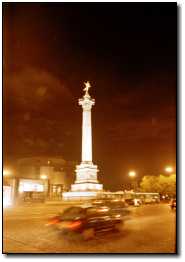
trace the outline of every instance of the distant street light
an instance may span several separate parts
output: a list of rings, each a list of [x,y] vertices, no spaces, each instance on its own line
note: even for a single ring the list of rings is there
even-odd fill
[[[10,170],[3,170],[3,176],[10,176],[12,174]]]
[[[39,177],[44,180],[48,179],[47,175],[44,175],[44,174]]]
[[[128,173],[129,177],[133,177],[133,179],[136,175],[136,172],[135,171],[131,171]]]
[[[171,166],[167,166],[165,169],[166,172],[168,173],[172,173],[173,172],[173,168]]]

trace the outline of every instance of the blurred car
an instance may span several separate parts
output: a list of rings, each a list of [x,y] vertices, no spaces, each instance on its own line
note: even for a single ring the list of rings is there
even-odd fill
[[[120,214],[112,212],[110,208],[106,206],[96,207],[85,207],[73,206],[68,208],[62,213],[57,216],[53,217],[47,224],[47,226],[53,226],[62,232],[75,232],[81,234],[84,240],[87,240],[93,238],[96,232],[102,231],[106,231],[114,229],[121,231],[123,226],[123,221]]]
[[[130,214],[130,210],[128,210],[128,204],[124,201],[126,200],[120,200],[114,199],[116,200],[113,200],[108,203],[107,204],[108,207],[111,208],[112,212],[116,212],[115,213],[117,212],[121,214],[122,216],[126,216]]]
[[[153,202],[156,203],[160,203],[160,197],[156,196],[154,197],[153,198]]]
[[[107,199],[103,200],[96,200],[92,201],[92,206],[98,206],[96,207],[106,206],[110,208],[111,210],[111,212],[115,213],[119,213],[123,216],[129,215],[130,213],[130,211],[128,209],[128,205],[125,201],[124,199]]]
[[[171,199],[170,204],[169,204],[172,210],[175,209],[176,209],[176,199]]]
[[[142,203],[143,202],[139,199],[136,198],[132,199],[125,199],[125,202],[129,205],[140,206]]]
[[[136,198],[134,200],[134,206],[139,206],[143,203],[142,202],[140,199]]]
[[[149,198],[145,198],[144,203],[147,204],[152,204],[159,203],[159,200],[153,197],[147,197]]]

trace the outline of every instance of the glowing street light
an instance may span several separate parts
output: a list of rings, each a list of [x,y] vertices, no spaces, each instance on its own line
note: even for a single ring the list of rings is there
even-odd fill
[[[172,173],[173,172],[173,168],[171,166],[167,166],[165,169],[166,172],[168,173]]]
[[[136,175],[136,172],[135,171],[131,171],[128,173],[129,177],[133,177],[133,179]]]
[[[43,174],[40,176],[41,179],[46,180],[48,178],[47,175]]]
[[[10,176],[12,174],[10,170],[3,170],[3,176]]]

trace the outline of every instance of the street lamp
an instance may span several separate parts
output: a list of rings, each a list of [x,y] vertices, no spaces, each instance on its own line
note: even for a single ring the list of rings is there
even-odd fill
[[[171,166],[167,166],[166,168],[165,166],[165,171],[168,173],[172,173],[173,172],[173,168]]]
[[[133,187],[134,191],[136,191],[136,186],[137,188],[136,181],[134,181],[134,180],[136,176],[136,172],[132,170],[131,172],[130,170],[128,174],[129,176],[132,180],[131,184]]]
[[[3,170],[3,176],[10,176],[12,174],[10,170]]]
[[[47,175],[43,174],[40,176],[41,179],[46,180],[48,178]]]
[[[133,179],[136,175],[136,172],[135,171],[131,171],[127,174],[129,174],[129,177],[133,177]]]

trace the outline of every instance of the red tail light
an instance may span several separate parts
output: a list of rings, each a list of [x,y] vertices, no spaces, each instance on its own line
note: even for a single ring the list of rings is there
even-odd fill
[[[68,225],[66,226],[71,229],[76,229],[81,226],[82,222],[78,220],[79,221],[74,221],[72,222]]]
[[[51,225],[56,224],[61,221],[60,220],[58,217],[55,217],[51,219],[46,225],[47,226]]]

